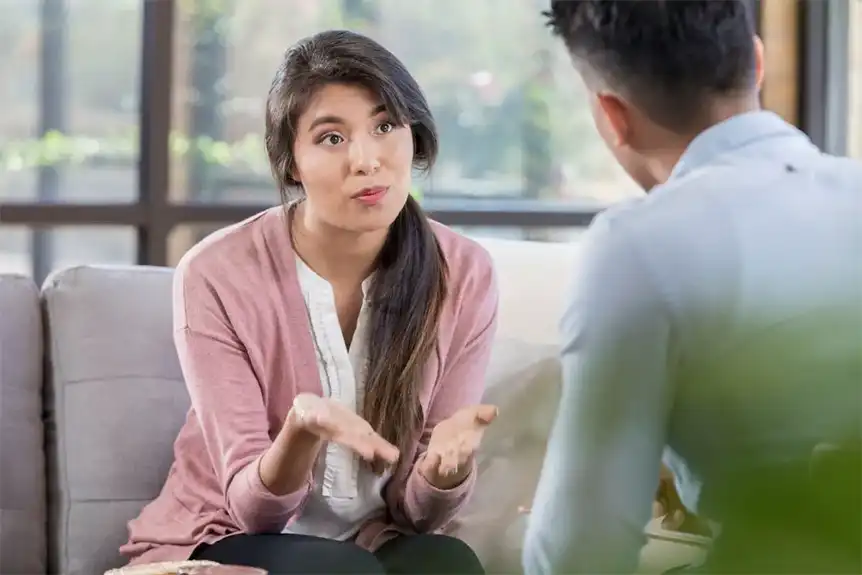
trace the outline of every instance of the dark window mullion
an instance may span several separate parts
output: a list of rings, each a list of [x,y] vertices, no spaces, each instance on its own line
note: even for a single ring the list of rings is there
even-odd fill
[[[169,138],[171,123],[172,76],[175,0],[143,0],[142,52],[139,113],[140,117],[139,174],[138,181],[139,201],[147,210],[146,220],[138,231],[138,264],[166,265],[168,257],[168,238],[171,228],[168,222],[169,200]]]

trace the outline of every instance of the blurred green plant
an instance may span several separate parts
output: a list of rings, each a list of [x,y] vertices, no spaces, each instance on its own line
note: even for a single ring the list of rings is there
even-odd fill
[[[97,138],[64,134],[59,132],[50,132],[41,138],[0,143],[0,171],[17,171],[52,165],[77,165],[94,160],[117,161],[134,161],[138,153],[138,133],[133,131],[123,135],[111,138]],[[256,171],[268,171],[268,164],[261,139],[250,135],[237,142],[216,141],[208,137],[190,138],[180,133],[172,133],[169,140],[169,148],[173,159],[182,158],[195,151],[209,164]]]

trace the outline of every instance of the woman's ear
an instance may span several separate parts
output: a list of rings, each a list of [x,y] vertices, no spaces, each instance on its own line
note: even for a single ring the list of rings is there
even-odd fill
[[[301,180],[298,168],[294,162],[288,162],[286,172],[287,170],[288,179],[291,184],[297,186],[301,186]]]

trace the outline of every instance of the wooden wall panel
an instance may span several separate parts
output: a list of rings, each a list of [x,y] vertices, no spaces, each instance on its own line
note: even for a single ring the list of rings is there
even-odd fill
[[[801,84],[800,65],[801,61],[800,4],[798,0],[761,0],[760,34],[765,46],[765,69],[763,86],[761,96],[764,108],[774,111],[789,122],[798,126],[800,122],[800,96]]]

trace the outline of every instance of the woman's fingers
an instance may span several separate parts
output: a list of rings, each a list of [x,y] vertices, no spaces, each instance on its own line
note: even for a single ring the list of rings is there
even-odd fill
[[[433,449],[429,449],[424,455],[424,464],[428,466],[429,469],[435,469],[439,473],[441,461],[441,457],[440,453]]]
[[[476,406],[475,417],[481,423],[487,425],[493,422],[499,412],[497,406],[486,404]]]
[[[399,449],[395,446],[376,433],[372,432],[371,440],[374,446],[376,456],[388,465],[394,465],[398,460],[400,456]]]
[[[437,453],[440,460],[438,471],[441,475],[445,475],[454,473],[461,467],[467,463],[477,450],[481,439],[482,433],[478,431],[471,431],[473,432],[463,433],[445,445],[436,448]]]
[[[398,461],[400,454],[397,448],[374,431],[363,418],[354,412],[334,402],[308,394],[302,394],[295,399],[293,407],[294,415],[304,427],[325,441],[331,441],[355,452],[363,459],[380,468],[393,465]]]
[[[442,475],[449,475],[455,473],[459,466],[461,457],[460,456],[461,452],[459,446],[453,445],[446,449],[441,455],[441,460],[438,471]]]
[[[400,454],[398,449],[375,432],[369,428],[362,427],[340,432],[332,440],[352,450],[365,460],[374,464],[379,461],[382,467],[394,465],[398,461]]]
[[[360,456],[363,460],[372,461],[375,457],[375,451],[373,443],[363,434],[357,433],[350,430],[340,430],[332,436],[331,441],[353,451]]]

